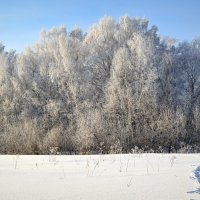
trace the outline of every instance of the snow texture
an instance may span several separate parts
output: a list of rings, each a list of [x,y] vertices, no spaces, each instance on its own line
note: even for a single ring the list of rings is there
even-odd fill
[[[0,199],[3,200],[148,200],[200,200],[200,194],[199,185],[200,177],[200,154],[123,154],[113,155],[90,155],[84,156],[64,155],[54,155],[32,156],[0,155]]]

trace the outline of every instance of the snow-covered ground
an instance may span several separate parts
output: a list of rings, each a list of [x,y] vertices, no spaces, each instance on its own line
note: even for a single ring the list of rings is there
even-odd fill
[[[200,200],[200,154],[126,154],[122,155],[63,156],[20,156],[10,155],[8,156],[0,155],[0,200],[109,200],[196,200]]]

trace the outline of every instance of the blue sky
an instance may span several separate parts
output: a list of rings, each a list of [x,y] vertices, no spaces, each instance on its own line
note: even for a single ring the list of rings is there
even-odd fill
[[[37,41],[41,29],[49,29],[56,26],[65,25],[69,31],[76,25],[80,27],[85,31],[87,31],[91,24],[98,22],[99,18],[106,15],[111,16],[118,20],[120,16],[127,14],[131,17],[135,16],[148,18],[150,22],[150,25],[154,25],[158,26],[160,35],[174,37],[180,41],[185,40],[191,40],[200,35],[200,0],[97,0],[21,0],[0,0],[0,41],[5,45],[7,50],[12,48],[17,50],[19,53],[25,47],[30,45]]]

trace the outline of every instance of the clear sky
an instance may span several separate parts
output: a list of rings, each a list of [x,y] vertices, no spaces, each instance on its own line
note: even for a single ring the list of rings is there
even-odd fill
[[[5,45],[7,50],[12,48],[20,52],[23,48],[32,44],[38,39],[41,29],[48,29],[56,26],[65,25],[69,31],[72,29],[74,25],[77,25],[85,31],[87,31],[91,24],[95,23],[103,16],[111,16],[118,20],[120,16],[127,14],[131,17],[135,16],[148,18],[150,22],[150,25],[154,25],[158,26],[160,35],[174,37],[180,41],[185,40],[191,40],[195,37],[200,36],[200,0],[97,0],[21,0],[0,0],[0,41]]]

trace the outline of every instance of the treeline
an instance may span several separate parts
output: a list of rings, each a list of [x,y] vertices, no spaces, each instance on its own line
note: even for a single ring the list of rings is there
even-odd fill
[[[160,152],[180,152],[183,148],[199,152],[200,144],[200,38],[190,42],[177,43],[174,39],[159,37],[156,26],[148,27],[148,20],[141,18],[131,18],[124,16],[117,22],[110,17],[101,18],[99,23],[92,26],[89,32],[85,34],[78,26],[68,33],[64,27],[54,28],[49,31],[42,31],[38,43],[18,54],[13,51],[6,52],[3,45],[0,46],[0,152],[12,154],[49,154],[55,150],[61,153],[110,153],[131,152],[138,148],[145,151]]]

